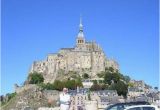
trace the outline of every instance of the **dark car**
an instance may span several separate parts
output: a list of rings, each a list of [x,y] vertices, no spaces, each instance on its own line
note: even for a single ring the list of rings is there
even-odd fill
[[[148,102],[143,101],[141,102],[133,102],[119,103],[108,106],[105,110],[123,110],[126,108],[124,107],[135,105],[150,105],[150,103]]]

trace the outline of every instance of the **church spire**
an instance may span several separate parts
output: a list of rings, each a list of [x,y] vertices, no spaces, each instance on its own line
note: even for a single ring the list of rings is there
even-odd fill
[[[78,37],[84,37],[83,31],[82,18],[81,16],[80,19],[79,30]]]
[[[76,41],[76,43],[77,47],[82,46],[84,43],[85,45],[85,38],[83,32],[82,18],[80,17],[79,31],[78,34]]]
[[[82,21],[82,17],[80,17],[80,22],[79,27],[79,31],[82,31],[83,33],[83,28]]]

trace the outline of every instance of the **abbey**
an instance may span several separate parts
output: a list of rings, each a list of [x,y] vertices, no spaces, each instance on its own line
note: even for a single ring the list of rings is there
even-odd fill
[[[75,71],[79,74],[81,75],[85,73],[87,73],[92,77],[90,78],[95,78],[97,77],[96,74],[102,72],[100,71],[105,71],[105,67],[112,67],[117,70],[119,70],[119,67],[117,62],[113,60],[107,58],[101,47],[95,42],[90,42],[86,41],[83,30],[82,20],[80,19],[79,31],[76,40],[76,45],[72,48],[61,48],[58,53],[53,54],[49,54],[45,60],[39,61],[34,61],[34,63],[32,65],[30,72],[31,73],[35,71],[39,73],[43,74],[44,78],[45,78],[45,82],[54,82],[55,79],[58,73],[58,71],[62,70],[67,74],[68,71]]]

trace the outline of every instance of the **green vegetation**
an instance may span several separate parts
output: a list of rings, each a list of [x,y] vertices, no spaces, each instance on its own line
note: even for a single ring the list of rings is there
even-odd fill
[[[12,98],[16,96],[16,95],[15,91],[14,93],[7,94],[8,98],[8,101],[12,99]]]
[[[93,84],[93,86],[89,89],[92,91],[104,90],[107,89],[107,85],[103,84]]]
[[[63,88],[65,83],[63,83],[63,82],[59,80],[55,80],[53,84],[55,90],[57,90],[61,91]]]
[[[64,87],[65,87],[72,90],[76,89],[77,86],[82,87],[82,81],[79,79],[75,79],[77,80],[67,80],[65,81],[55,80],[53,84],[49,83],[45,84],[44,83],[38,84],[43,90],[55,90],[62,91]]]
[[[105,71],[102,72],[97,74],[97,75],[99,78],[103,78],[105,80],[94,80],[93,83],[94,83],[92,87],[91,88],[92,91],[103,90],[108,89],[112,90],[116,90],[118,94],[119,95],[123,95],[125,98],[128,90],[128,86],[131,87],[134,85],[130,83],[129,84],[130,78],[129,76],[125,76],[118,71],[119,70],[115,70],[111,67],[107,68],[105,68]],[[68,87],[66,88],[73,90],[77,88],[77,86],[81,87],[83,86],[82,83],[81,79],[87,79],[89,78],[89,75],[86,73],[85,72],[82,76],[82,78],[74,71],[70,71],[65,75],[69,75],[65,78],[67,79],[59,80],[55,80],[54,83],[49,83],[45,84],[43,83],[44,79],[42,75],[43,74],[37,73],[35,72],[30,74],[28,79],[30,84],[38,84],[42,89],[51,90],[56,90],[61,91],[64,87]],[[64,71],[62,70],[61,69],[60,74],[64,74]],[[70,75],[70,79],[69,77]]]
[[[8,102],[9,103],[10,100],[14,98],[17,94],[15,93],[10,93],[6,94],[6,96],[8,98],[2,99],[1,100],[1,106],[5,106]],[[1,96],[1,98],[2,98],[2,97]],[[3,98],[4,98],[4,97],[3,96]]]
[[[104,78],[104,80],[103,81],[99,81],[95,80],[92,82],[94,83],[92,87],[91,88],[92,91],[101,90],[107,89],[112,90],[116,90],[118,94],[118,95],[122,95],[122,96],[126,97],[128,90],[128,86],[132,86],[134,85],[129,83],[130,79],[130,77],[129,76],[125,76],[122,74],[117,70],[115,70],[111,67],[108,68],[105,68],[105,71],[97,74],[98,77],[100,78]]]
[[[97,80],[93,80],[93,84],[95,85],[98,84]]]
[[[88,79],[89,77],[90,76],[86,73],[85,73],[81,76],[85,79]]]
[[[125,97],[127,96],[128,89],[128,85],[126,84],[122,81],[118,81],[117,83],[112,84],[109,88],[109,89],[114,90],[116,90],[118,95],[121,95]]]
[[[50,83],[44,84],[45,83],[41,83],[37,85],[39,86],[44,90],[54,90],[55,89],[54,85]]]
[[[100,72],[102,73],[98,73],[97,75],[99,78],[103,78],[105,74],[105,72]]]
[[[88,100],[91,100],[91,96],[89,92],[88,95]]]
[[[39,73],[35,72],[34,73],[30,73],[29,78],[28,76],[29,84],[39,84],[43,82],[44,80],[43,75]]]
[[[134,87],[134,83],[129,82],[128,85],[128,87]]]
[[[104,82],[107,84],[111,85],[113,83],[117,83],[120,79],[120,74],[118,73],[113,73],[107,72],[104,76]]]
[[[83,86],[82,83],[80,76],[77,75],[76,72],[72,71],[70,71],[65,75],[68,75],[69,76],[70,74],[70,78],[65,77],[67,78],[63,80],[62,81],[57,79],[57,80],[54,81],[54,83],[46,83],[48,84],[43,83],[44,79],[42,75],[42,74],[35,72],[30,74],[28,78],[29,85],[30,84],[36,84],[44,90],[55,90],[62,91],[63,88],[66,87],[69,89],[73,89],[72,90],[76,89],[77,86],[81,87]],[[64,72],[65,71],[61,70],[60,69],[59,74],[64,74]],[[85,78],[87,76],[86,74]]]

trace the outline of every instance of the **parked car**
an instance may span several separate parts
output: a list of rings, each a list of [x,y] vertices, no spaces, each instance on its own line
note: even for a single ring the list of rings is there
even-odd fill
[[[158,110],[158,107],[153,105],[136,105],[134,106],[129,106],[124,109],[125,110]]]
[[[139,105],[150,105],[150,103],[149,102],[141,101],[139,102],[133,102],[119,103],[108,106],[105,110],[123,110],[126,109],[124,108],[128,106]]]

